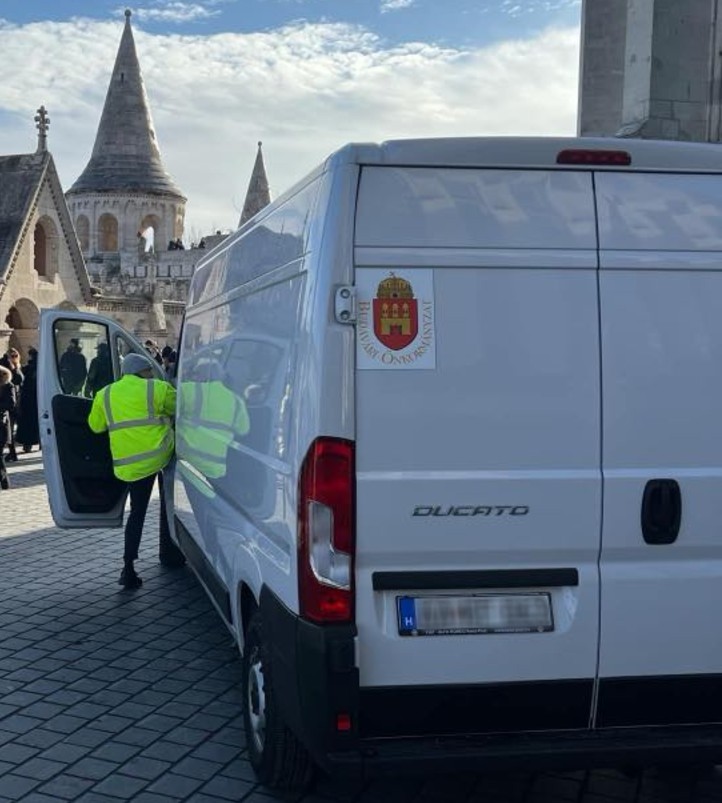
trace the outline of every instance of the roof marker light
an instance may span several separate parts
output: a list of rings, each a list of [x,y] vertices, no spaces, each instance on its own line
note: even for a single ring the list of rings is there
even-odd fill
[[[558,153],[556,160],[557,164],[568,165],[624,166],[630,166],[632,161],[631,156],[627,151],[609,150],[577,149],[566,149]]]

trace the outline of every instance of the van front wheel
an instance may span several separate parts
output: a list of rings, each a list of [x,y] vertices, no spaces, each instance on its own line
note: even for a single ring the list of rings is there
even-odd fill
[[[263,640],[263,629],[260,613],[256,612],[251,619],[246,636],[242,667],[243,695],[244,702],[243,719],[250,762],[260,782],[272,788],[290,790],[300,790],[308,786],[312,777],[313,767],[309,754],[280,718],[275,697],[270,652]]]

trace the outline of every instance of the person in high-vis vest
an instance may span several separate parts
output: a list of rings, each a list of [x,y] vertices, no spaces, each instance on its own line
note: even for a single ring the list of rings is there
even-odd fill
[[[183,381],[179,389],[180,401],[182,405],[182,419],[177,434],[177,451],[180,459],[191,464],[210,481],[224,478],[227,471],[228,454],[232,443],[248,433],[250,428],[250,420],[245,402],[227,386],[228,379],[218,364],[214,361],[207,366],[207,374],[202,381]]]
[[[90,429],[97,434],[108,430],[115,477],[129,484],[130,512],[125,527],[124,566],[118,583],[129,589],[139,588],[143,583],[134,568],[148,506],[156,476],[169,462],[174,452],[174,436],[172,423],[176,404],[176,391],[170,383],[155,378],[151,359],[140,354],[131,353],[124,358],[121,369],[121,379],[99,390],[94,398],[88,421]]]

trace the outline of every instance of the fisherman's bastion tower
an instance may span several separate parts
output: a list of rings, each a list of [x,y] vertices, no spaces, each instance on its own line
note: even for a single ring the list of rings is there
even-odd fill
[[[92,282],[101,290],[97,310],[110,315],[139,336],[175,344],[191,275],[203,252],[199,246],[210,248],[224,236],[219,232],[210,234],[187,249],[183,243],[186,197],[164,168],[144,85],[131,26],[131,10],[126,10],[124,27],[91,157],[85,169],[65,195]],[[271,201],[259,142],[259,149],[244,209],[248,218]]]
[[[164,168],[143,82],[131,25],[131,12],[126,9],[124,27],[90,161],[70,189],[64,195],[48,144],[49,117],[44,106],[37,113],[38,143],[35,153],[0,156],[0,309],[0,353],[10,345],[19,348],[24,358],[30,346],[36,346],[39,311],[43,307],[96,311],[114,319],[142,339],[151,338],[161,344],[176,345],[191,276],[200,258],[227,235],[219,231],[204,237],[197,244],[183,241],[186,197]],[[260,141],[239,225],[244,223],[271,201]]]

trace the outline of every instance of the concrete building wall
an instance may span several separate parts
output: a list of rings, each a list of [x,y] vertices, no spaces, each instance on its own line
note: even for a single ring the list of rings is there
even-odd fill
[[[627,13],[627,0],[594,0],[584,3],[582,15],[582,38],[580,70],[580,86],[578,131],[581,136],[595,136],[615,133],[622,125],[622,100],[623,96]]]
[[[722,43],[720,31],[720,0],[585,0],[582,35],[583,49],[580,89],[579,131],[581,135],[621,133],[626,136],[697,141],[720,141],[720,51]],[[612,71],[612,53],[618,53],[621,22],[612,30],[604,25],[604,18],[615,16],[625,17],[623,72],[621,98],[619,92],[619,76]]]

